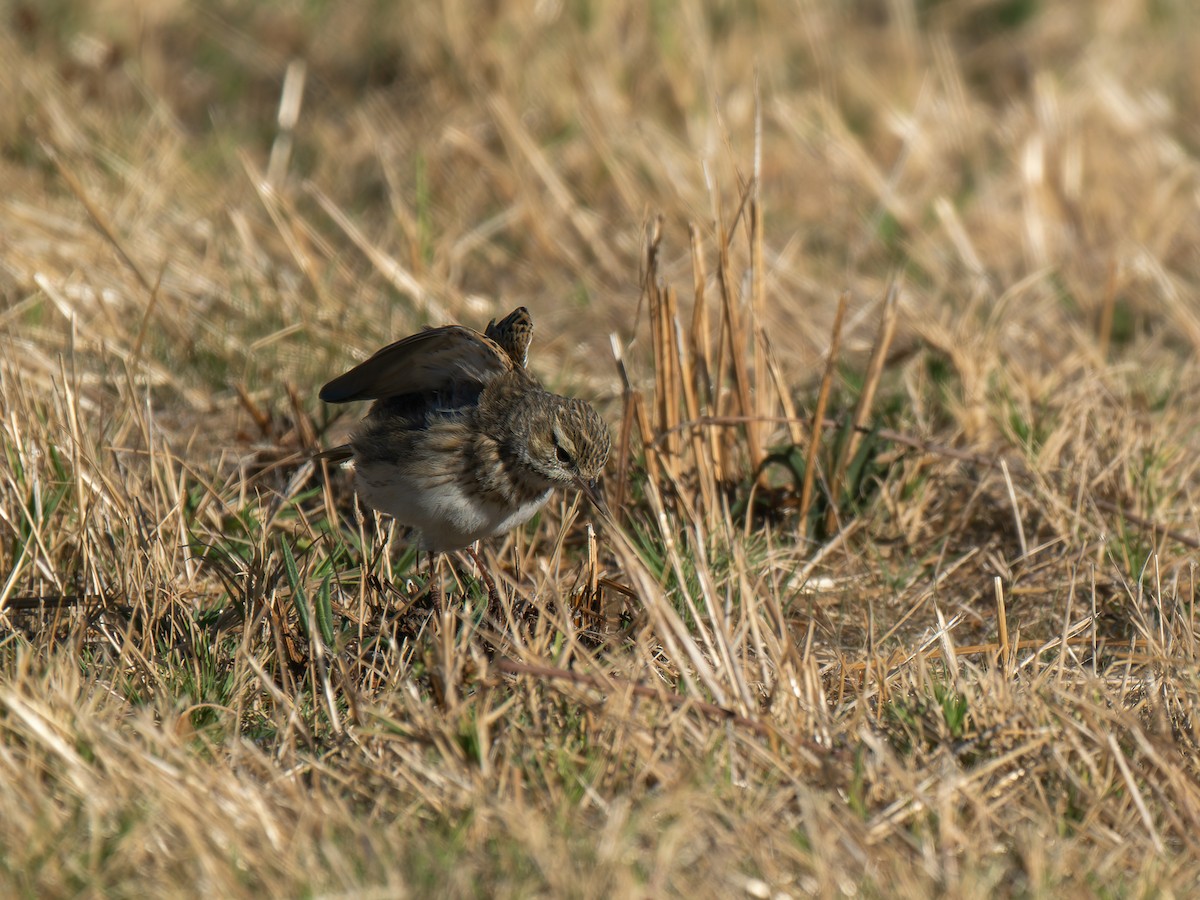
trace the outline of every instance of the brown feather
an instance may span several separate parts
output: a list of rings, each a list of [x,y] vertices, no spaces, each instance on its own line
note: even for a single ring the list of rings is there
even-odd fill
[[[483,386],[514,368],[516,364],[507,352],[491,339],[464,326],[446,326],[427,330],[395,342],[344,374],[332,380],[322,388],[319,396],[324,402],[340,403],[410,394],[432,394],[451,390],[457,385],[473,382]]]

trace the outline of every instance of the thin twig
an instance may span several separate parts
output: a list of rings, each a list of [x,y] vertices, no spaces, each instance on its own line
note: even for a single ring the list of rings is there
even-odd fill
[[[823,423],[839,351],[843,322],[849,299],[849,291],[843,291],[839,299],[832,328],[829,352],[819,392],[811,430],[811,439],[808,450],[799,509],[799,522],[806,522],[811,504],[815,478],[816,462],[822,434],[821,424]]]

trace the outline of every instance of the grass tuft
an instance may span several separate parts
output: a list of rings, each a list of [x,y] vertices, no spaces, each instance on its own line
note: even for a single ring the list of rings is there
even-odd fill
[[[3,7],[0,130],[0,887],[5,895],[792,896],[1191,895],[1200,879],[1200,653],[1196,617],[1200,321],[1194,75],[1200,22],[1185,4],[1126,2],[608,4],[366,5],[55,3]],[[614,427],[607,521],[566,495],[482,553],[503,597],[492,603],[469,555],[430,573],[396,526],[358,508],[348,473],[311,456],[343,440],[354,420],[319,404],[316,387],[377,347],[430,323],[482,324],[520,302],[538,323],[531,364],[549,385],[594,401]]]

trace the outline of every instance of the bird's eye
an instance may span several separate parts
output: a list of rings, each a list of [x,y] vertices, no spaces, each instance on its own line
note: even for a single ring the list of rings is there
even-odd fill
[[[568,451],[556,442],[555,447],[557,458],[559,462],[565,465],[570,464],[572,461],[571,457]]]

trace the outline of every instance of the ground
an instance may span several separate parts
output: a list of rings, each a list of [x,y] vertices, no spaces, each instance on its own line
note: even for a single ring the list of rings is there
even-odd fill
[[[1196,623],[1200,414],[1200,15],[1182,0],[747,2],[142,3],[3,0],[0,12],[0,604],[0,885],[6,895],[726,896],[1189,896],[1200,886],[1200,652]],[[384,344],[428,324],[483,325],[522,303],[536,322],[530,366],[552,389],[591,400],[611,424],[614,450],[603,484],[613,519],[564,493],[522,530],[480,548],[502,596],[492,603],[469,557],[443,567],[440,603],[403,531],[357,507],[349,473],[311,458],[344,438],[363,410],[321,405],[319,386]]]

